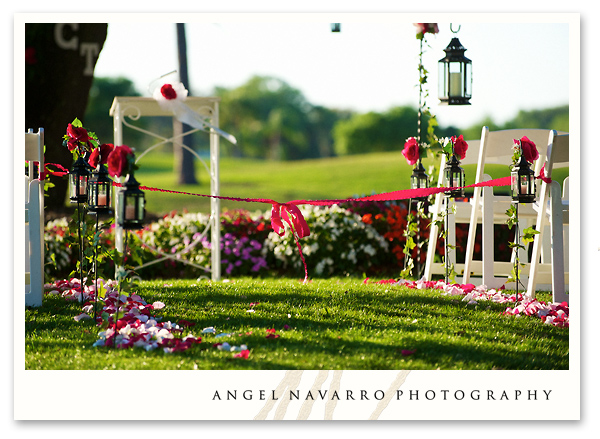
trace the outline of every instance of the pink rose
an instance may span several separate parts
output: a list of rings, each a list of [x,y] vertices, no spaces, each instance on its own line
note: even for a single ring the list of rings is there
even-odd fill
[[[108,156],[107,162],[109,175],[116,177],[120,177],[127,174],[129,171],[129,157],[135,155],[129,146],[123,145],[120,146],[115,146],[111,153]]]
[[[89,157],[88,162],[91,167],[96,168],[100,164],[106,164],[108,160],[108,157],[114,148],[114,144],[103,144],[99,147],[94,149]]]
[[[523,155],[528,162],[532,163],[539,158],[539,154],[535,143],[530,140],[525,136],[523,136],[520,141],[521,143],[521,150]]]
[[[462,160],[466,157],[466,153],[468,149],[468,143],[463,139],[463,135],[461,135],[457,137],[452,137],[453,146],[453,150],[455,154],[459,157],[460,160]]]
[[[418,161],[419,157],[419,147],[417,143],[417,139],[411,136],[405,143],[402,153],[405,157],[409,165],[414,165]]]

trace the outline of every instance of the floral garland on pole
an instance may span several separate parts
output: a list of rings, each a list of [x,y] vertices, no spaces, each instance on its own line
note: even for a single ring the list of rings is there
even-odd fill
[[[422,166],[421,159],[425,156],[432,145],[437,143],[437,139],[434,133],[434,129],[437,124],[436,120],[426,103],[426,98],[430,95],[425,87],[427,83],[428,73],[423,64],[424,42],[426,43],[426,33],[436,34],[440,31],[436,23],[414,23],[417,29],[416,37],[420,43],[418,68],[419,76],[419,96],[417,130],[417,137],[411,137],[406,140],[402,153],[410,166]],[[411,202],[409,201],[407,221],[407,226],[404,233],[405,245],[403,249],[404,257],[404,268],[401,273],[402,278],[410,276],[415,265],[412,256],[413,249],[417,246],[417,258],[420,258],[420,248],[423,242],[415,242],[415,236],[419,240],[420,217],[427,218],[428,210],[424,202],[417,202],[417,215],[412,215]],[[428,117],[427,136],[428,143],[423,141],[422,130],[422,119],[424,115]],[[416,265],[420,268],[420,259]],[[420,275],[419,271],[416,276]]]
[[[515,251],[515,262],[511,274],[505,283],[514,282],[519,282],[522,264],[519,259],[519,250],[526,251],[526,245],[534,241],[535,235],[540,233],[533,226],[524,229],[521,236],[519,230],[517,204],[513,203],[505,213],[508,217],[506,223],[510,230],[516,225],[514,242],[509,243],[509,247]],[[513,151],[511,168],[517,166],[522,156],[528,163],[533,164],[539,157],[539,153],[534,142],[529,139],[525,136],[520,139],[513,139]],[[544,168],[542,168],[538,178],[548,181],[544,176]]]

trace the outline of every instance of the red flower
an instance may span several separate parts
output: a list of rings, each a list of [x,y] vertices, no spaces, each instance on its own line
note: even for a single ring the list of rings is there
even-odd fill
[[[414,23],[414,24],[417,28],[417,34],[431,33],[435,34],[439,32],[439,29],[437,23]]]
[[[463,139],[463,135],[461,135],[457,137],[452,137],[453,146],[453,150],[456,155],[462,160],[466,157],[466,153],[468,149],[468,145],[466,141]]]
[[[116,177],[120,177],[128,173],[129,169],[129,158],[134,156],[133,152],[131,148],[125,145],[123,145],[114,147],[113,151],[109,154],[107,162],[109,175]]]
[[[100,164],[106,164],[108,160],[108,157],[114,148],[114,144],[102,144],[99,148],[95,148],[90,155],[88,162],[91,167],[96,168]]]
[[[36,52],[35,48],[31,47],[27,47],[25,50],[25,60],[26,64],[31,65],[35,64],[37,63]]]
[[[173,88],[171,84],[164,84],[161,88],[160,90],[163,97],[168,100],[172,100],[177,98],[177,94],[175,90]]]
[[[414,165],[418,161],[419,157],[419,147],[417,143],[417,139],[411,136],[405,143],[402,153],[405,157],[409,165]]]
[[[535,143],[530,140],[525,136],[520,139],[521,145],[521,150],[523,155],[528,162],[532,163],[539,158],[539,154]]]
[[[83,143],[88,142],[90,138],[89,137],[86,129],[82,127],[75,127],[69,122],[67,129],[67,134],[74,142]]]

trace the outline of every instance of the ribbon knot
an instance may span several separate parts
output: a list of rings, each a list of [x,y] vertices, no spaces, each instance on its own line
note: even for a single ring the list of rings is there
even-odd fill
[[[549,179],[546,175],[545,168],[545,164],[544,164],[541,169],[539,174],[536,178],[540,179],[546,183],[546,184],[550,184],[552,181],[550,177]]]
[[[308,274],[307,265],[303,255],[299,239],[306,237],[310,235],[310,230],[306,221],[297,205],[290,203],[281,203],[273,202],[271,214],[271,224],[273,229],[279,236],[283,236],[285,233],[285,229],[284,222],[288,224],[293,234],[305,271],[304,283],[308,282]]]
[[[283,236],[285,232],[284,222],[288,224],[297,240],[310,235],[310,230],[299,208],[295,204],[287,203],[280,203],[274,202],[272,206],[271,217],[271,222],[273,230],[280,236]]]

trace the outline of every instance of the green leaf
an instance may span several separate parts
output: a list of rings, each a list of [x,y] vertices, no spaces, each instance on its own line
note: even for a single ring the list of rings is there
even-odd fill
[[[531,227],[529,227],[524,230],[523,231],[522,240],[526,243],[530,243],[534,241],[535,237],[535,235],[541,233]]]

